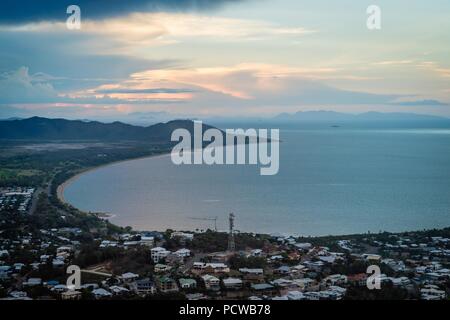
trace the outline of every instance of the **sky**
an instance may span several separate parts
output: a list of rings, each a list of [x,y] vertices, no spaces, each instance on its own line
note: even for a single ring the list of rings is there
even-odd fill
[[[186,117],[270,117],[283,112],[318,110],[359,113],[368,111],[421,113],[450,117],[450,2],[446,0],[358,0],[177,0],[102,0],[96,1],[2,0],[0,4],[0,118],[38,116],[89,119],[117,120]],[[380,7],[380,29],[370,30],[367,26],[367,9],[371,4]],[[81,9],[80,29],[68,29],[66,21],[71,15],[66,8],[74,3]]]

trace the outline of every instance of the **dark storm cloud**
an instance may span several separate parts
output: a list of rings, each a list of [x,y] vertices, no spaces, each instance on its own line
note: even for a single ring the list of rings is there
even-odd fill
[[[243,0],[94,0],[2,0],[0,3],[0,23],[5,24],[17,24],[26,22],[48,20],[65,20],[67,16],[66,10],[69,5],[78,5],[81,9],[82,17],[90,19],[111,17],[134,12],[180,11],[193,10],[204,10],[213,9],[227,3],[238,2]]]

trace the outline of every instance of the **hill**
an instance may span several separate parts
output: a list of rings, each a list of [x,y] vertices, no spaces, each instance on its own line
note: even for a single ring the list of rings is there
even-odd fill
[[[173,131],[178,128],[183,128],[193,132],[194,121],[188,120],[176,120],[165,123],[160,123],[146,127],[129,125],[121,122],[105,123],[94,121],[73,120],[59,119],[51,119],[39,117],[34,117],[26,119],[0,121],[0,139],[41,140],[98,140],[103,141],[124,140],[143,141],[157,143],[165,143],[170,142],[170,138]],[[204,130],[211,127],[203,124]]]

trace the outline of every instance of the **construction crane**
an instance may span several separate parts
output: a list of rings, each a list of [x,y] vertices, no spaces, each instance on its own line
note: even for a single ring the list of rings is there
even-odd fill
[[[203,218],[197,217],[191,217],[188,219],[195,220],[212,221],[214,221],[214,229],[217,233],[217,223],[218,217]]]

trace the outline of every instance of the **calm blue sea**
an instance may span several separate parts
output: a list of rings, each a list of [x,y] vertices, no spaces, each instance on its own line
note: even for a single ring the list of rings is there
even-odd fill
[[[114,214],[112,222],[125,226],[129,225],[140,230],[163,230],[170,228],[185,230],[213,228],[213,221],[197,219],[218,217],[218,229],[226,230],[228,212],[234,212],[236,216],[236,229],[243,231],[313,235],[343,234],[384,231],[401,231],[450,226],[450,129],[442,128],[430,129],[356,128],[321,126],[301,129],[291,126],[280,129],[280,172],[274,176],[260,176],[258,166],[174,166],[169,156],[136,160],[107,166],[84,174],[65,189],[65,199],[82,210],[108,212]]]

